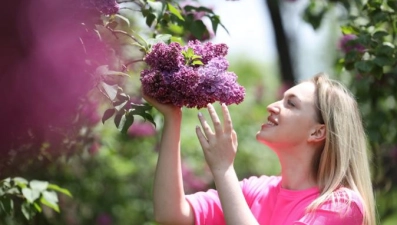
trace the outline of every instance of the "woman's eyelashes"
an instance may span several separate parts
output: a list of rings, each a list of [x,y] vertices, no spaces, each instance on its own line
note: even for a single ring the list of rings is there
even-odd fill
[[[295,104],[290,100],[292,99],[287,99],[287,104],[292,107],[295,107]]]

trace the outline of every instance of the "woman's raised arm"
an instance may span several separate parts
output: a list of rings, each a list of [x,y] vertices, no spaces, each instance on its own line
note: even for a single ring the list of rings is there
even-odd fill
[[[164,105],[147,96],[144,96],[145,100],[147,101],[163,114],[164,118],[164,127],[163,127],[158,160],[155,174],[154,185],[154,216],[156,221],[161,224],[185,225],[192,225],[194,222],[194,216],[189,204],[186,200],[183,185],[181,166],[180,143],[180,133],[182,117],[182,113],[181,108],[169,105]]]

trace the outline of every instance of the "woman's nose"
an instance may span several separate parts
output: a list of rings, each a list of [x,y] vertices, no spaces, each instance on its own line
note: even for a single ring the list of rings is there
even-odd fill
[[[267,109],[269,113],[278,114],[280,111],[280,105],[279,107],[280,101],[278,101],[273,103],[272,103],[267,106]]]

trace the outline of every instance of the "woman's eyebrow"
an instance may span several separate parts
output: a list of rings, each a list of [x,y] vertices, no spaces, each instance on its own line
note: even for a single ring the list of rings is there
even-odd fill
[[[284,92],[284,98],[295,98],[299,100],[300,103],[301,101],[301,100],[297,95],[290,93],[285,94]]]

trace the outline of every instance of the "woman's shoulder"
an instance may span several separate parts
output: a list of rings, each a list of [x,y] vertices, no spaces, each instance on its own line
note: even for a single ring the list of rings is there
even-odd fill
[[[347,213],[355,211],[359,211],[362,215],[363,213],[363,201],[360,194],[356,191],[349,188],[343,187],[341,187],[333,191],[332,195],[325,203],[321,208],[323,209],[327,209],[333,211],[343,211]]]
[[[281,176],[273,176],[262,175],[258,176],[251,176],[246,178],[241,181],[241,183],[246,184],[250,184],[264,186],[278,186],[281,180]]]

